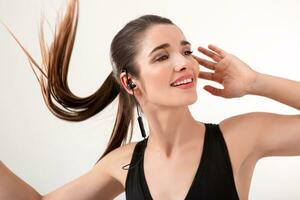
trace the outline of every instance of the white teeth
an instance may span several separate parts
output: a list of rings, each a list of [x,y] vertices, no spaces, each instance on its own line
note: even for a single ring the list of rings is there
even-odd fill
[[[185,84],[193,81],[192,80],[191,78],[188,79],[186,79],[182,81],[176,82],[171,85],[176,86],[183,84]]]

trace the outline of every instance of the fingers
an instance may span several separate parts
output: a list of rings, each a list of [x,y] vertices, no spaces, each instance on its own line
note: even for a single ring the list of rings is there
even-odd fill
[[[215,70],[215,67],[216,63],[203,59],[194,55],[192,56],[197,60],[199,64],[212,70]]]
[[[224,89],[220,89],[207,85],[203,87],[205,88],[204,89],[210,93],[216,96],[226,97],[224,95]]]
[[[206,79],[207,80],[214,81],[218,83],[223,84],[222,81],[222,79],[217,78],[215,73],[200,71],[198,75],[198,78]]]
[[[200,46],[199,45],[198,49],[200,52],[206,55],[211,58],[215,61],[218,62],[224,58],[219,55],[207,49]]]
[[[204,79],[213,81],[214,80],[213,73],[200,71],[198,75],[199,78],[203,78]]]
[[[208,48],[214,51],[220,55],[220,56],[224,58],[227,52],[223,50],[215,45],[211,44],[210,45],[209,43]]]
[[[198,49],[200,52],[206,55],[211,58],[215,61],[217,62],[221,61],[226,55],[228,53],[215,45],[209,44],[208,47],[210,50],[207,49],[203,47],[199,46]],[[213,50],[215,52],[212,52]],[[210,51],[211,49],[212,51]]]

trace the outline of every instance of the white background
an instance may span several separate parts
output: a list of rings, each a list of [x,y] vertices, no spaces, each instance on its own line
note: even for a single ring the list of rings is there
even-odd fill
[[[112,69],[109,60],[109,49],[112,38],[127,22],[144,14],[158,14],[169,18],[181,28],[192,45],[195,53],[198,45],[206,46],[210,43],[215,44],[227,51],[234,54],[247,63],[254,69],[260,72],[300,81],[298,54],[300,50],[300,2],[296,0],[275,1],[265,0],[240,1],[236,0],[187,0],[183,1],[159,0],[144,1],[90,0],[80,2],[80,15],[77,36],[70,66],[69,83],[71,90],[79,96],[86,96],[93,93],[101,85]],[[0,159],[15,173],[42,194],[47,193],[80,176],[88,171],[103,152],[110,136],[116,113],[117,104],[116,100],[101,113],[84,122],[74,123],[63,121],[52,115],[45,105],[36,79],[24,54],[2,25],[0,27],[0,87],[1,91],[0,106],[1,117],[0,142]],[[256,165],[251,185],[249,200],[279,199],[300,200],[299,182],[300,178],[300,157],[269,157],[260,160]],[[53,28],[57,11],[64,11],[66,0],[28,0],[24,1],[12,0],[0,0],[0,19],[7,24],[36,59],[40,62],[38,38],[38,25],[43,12]],[[201,88],[207,83],[222,88],[220,85],[202,79],[197,83],[198,101],[189,107],[195,118],[199,121],[217,123],[227,117],[247,112],[262,111],[284,114],[299,114],[298,110],[264,97],[247,95],[241,98],[229,99],[212,96]],[[135,126],[133,142],[141,139],[139,128]],[[125,199],[124,192],[117,199]],[[50,29],[46,27],[46,32],[50,33]]]

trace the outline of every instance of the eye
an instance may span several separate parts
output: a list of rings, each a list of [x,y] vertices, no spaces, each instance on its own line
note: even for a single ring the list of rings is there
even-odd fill
[[[194,52],[189,50],[187,51],[185,51],[184,54],[186,55],[190,55]]]
[[[166,55],[164,55],[160,57],[155,61],[161,62],[167,59],[169,57]]]
[[[167,59],[168,59],[168,55],[164,55],[162,56],[157,59],[156,60],[156,61],[161,62]],[[187,56],[192,54],[194,52],[192,51],[188,50],[184,52],[184,55],[188,55]]]

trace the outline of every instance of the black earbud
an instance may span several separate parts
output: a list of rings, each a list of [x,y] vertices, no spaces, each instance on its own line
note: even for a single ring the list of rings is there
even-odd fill
[[[133,82],[131,81],[133,80],[128,80],[127,78],[128,86],[127,84],[128,87],[126,88],[130,89],[134,89],[136,86],[137,85]]]
[[[129,80],[128,75],[127,69],[125,67],[124,69],[123,67],[122,72],[125,72],[126,73],[127,83],[127,88],[132,90],[133,92],[133,96],[134,94],[134,90],[133,90],[136,86],[136,84],[131,80]],[[146,133],[145,132],[143,123],[142,118],[139,113],[138,106],[135,107],[137,107],[138,121],[142,136],[144,138],[146,137]]]
[[[138,105],[136,105],[137,109],[138,119],[139,126],[141,131],[142,136],[144,139],[143,144],[147,144],[147,140],[145,131],[143,123],[142,118],[139,113]],[[134,90],[133,90],[136,86],[136,84],[131,80],[129,80],[128,75],[127,69],[123,67],[122,72],[126,72],[127,84],[127,88],[132,90],[134,96]],[[136,162],[133,166],[131,165],[132,163],[126,165],[121,168],[125,170],[126,170],[125,168],[126,166],[130,166],[129,169],[134,167],[138,165],[137,164],[141,161],[142,161],[142,157],[139,157],[141,158],[137,161]]]

